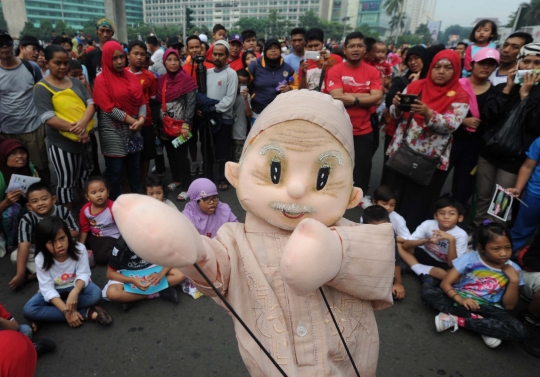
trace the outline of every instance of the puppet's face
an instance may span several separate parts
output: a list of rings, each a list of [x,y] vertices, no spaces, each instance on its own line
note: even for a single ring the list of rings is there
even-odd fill
[[[312,218],[330,226],[340,219],[347,208],[355,207],[362,198],[361,190],[352,186],[352,173],[353,169],[350,156],[338,140],[321,127],[306,121],[295,120],[286,122],[270,127],[258,135],[249,147],[239,165],[229,164],[227,173],[229,180],[237,189],[237,194],[243,208],[273,225],[286,230],[293,230],[303,218]]]

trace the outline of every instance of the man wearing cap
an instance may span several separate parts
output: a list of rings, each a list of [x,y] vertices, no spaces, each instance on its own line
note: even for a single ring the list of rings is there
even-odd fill
[[[31,36],[25,35],[20,38],[19,46],[16,51],[16,55],[21,59],[24,59],[36,62],[39,56],[39,52],[40,44],[37,38]]]
[[[230,56],[230,47],[228,42],[224,40],[219,40],[214,44],[213,55],[214,68],[207,70],[207,97],[213,99],[221,101],[215,107],[215,111],[222,116],[222,121],[221,129],[215,134],[214,139],[217,145],[216,156],[219,160],[218,179],[218,189],[225,190],[229,187],[224,175],[225,169],[225,163],[230,160],[231,129],[234,122],[234,104],[236,100],[238,85],[238,80],[236,72],[227,65],[227,57]],[[207,161],[203,162],[211,170],[213,166],[212,153],[207,153]],[[207,178],[212,179],[212,176]]]
[[[229,67],[235,71],[235,72],[243,68],[242,55],[243,43],[243,39],[241,35],[237,34],[233,34],[229,39],[229,43],[230,47],[228,61]]]
[[[184,45],[179,39],[177,36],[172,36],[167,39],[167,48],[172,48],[176,50],[181,57],[182,55],[182,50],[184,46]]]
[[[114,24],[109,19],[105,18],[100,18],[96,23],[96,32],[99,42],[99,47],[97,47],[89,53],[87,54],[86,61],[86,66],[88,70],[90,82],[92,88],[96,75],[101,72],[101,67],[102,49],[105,44],[106,43],[111,40],[115,32]]]
[[[45,141],[45,130],[34,103],[33,90],[34,84],[42,79],[42,72],[38,65],[32,61],[22,60],[14,55],[13,39],[6,31],[0,30],[0,93],[0,130],[3,136],[8,139],[18,139],[28,150],[30,159],[36,168],[40,177],[46,182],[50,182],[50,173]]]
[[[163,57],[164,51],[160,47],[159,41],[156,36],[152,35],[146,38],[146,43],[148,50],[152,55],[151,60],[154,64],[148,69],[151,71],[156,73],[160,76],[166,74],[166,70],[163,63]]]

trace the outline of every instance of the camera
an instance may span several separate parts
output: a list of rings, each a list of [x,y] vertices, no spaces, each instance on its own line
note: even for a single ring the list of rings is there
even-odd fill
[[[320,60],[320,53],[317,51],[306,51],[304,57],[305,60]]]
[[[194,59],[195,63],[199,64],[203,64],[205,60],[205,57],[203,56],[195,56]]]
[[[414,104],[415,100],[418,99],[418,95],[412,94],[399,94],[400,100],[399,110],[404,111],[410,112],[411,108],[411,105]]]

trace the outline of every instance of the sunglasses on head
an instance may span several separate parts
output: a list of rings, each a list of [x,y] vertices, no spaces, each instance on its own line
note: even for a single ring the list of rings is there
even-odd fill
[[[10,47],[14,46],[13,45],[13,41],[0,41],[0,48],[5,46]]]

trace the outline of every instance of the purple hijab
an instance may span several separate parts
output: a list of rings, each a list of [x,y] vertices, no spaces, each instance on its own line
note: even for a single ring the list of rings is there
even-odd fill
[[[185,207],[183,213],[192,223],[196,228],[200,234],[213,238],[216,236],[217,232],[222,225],[228,222],[235,222],[238,220],[230,208],[226,203],[219,202],[213,215],[208,215],[202,212],[197,202],[199,200],[206,197],[217,195],[218,193],[216,185],[208,179],[204,178],[199,178],[192,182],[188,190],[188,195],[190,200]]]

